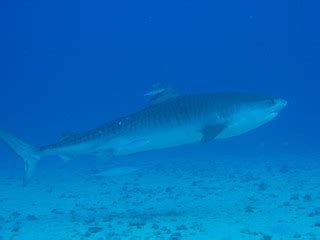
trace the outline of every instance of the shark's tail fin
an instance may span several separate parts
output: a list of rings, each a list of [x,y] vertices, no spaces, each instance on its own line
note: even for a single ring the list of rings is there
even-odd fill
[[[10,133],[0,129],[0,139],[1,139],[10,147],[24,160],[25,166],[25,178],[26,180],[30,178],[33,174],[35,170],[37,164],[40,159],[40,155],[38,149],[30,145],[19,139]]]

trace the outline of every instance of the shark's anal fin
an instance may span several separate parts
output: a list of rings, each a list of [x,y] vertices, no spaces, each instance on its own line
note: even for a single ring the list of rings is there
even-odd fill
[[[200,143],[206,143],[216,138],[226,127],[224,124],[219,124],[217,125],[207,125],[202,129],[202,133],[203,135],[201,140]]]

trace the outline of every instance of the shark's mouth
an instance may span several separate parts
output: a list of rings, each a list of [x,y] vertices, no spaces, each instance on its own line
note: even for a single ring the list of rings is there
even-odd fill
[[[279,111],[280,110],[273,110],[275,111],[271,111],[270,114],[277,113],[278,115]]]
[[[283,108],[287,105],[287,101],[283,99],[275,99],[274,101],[274,105],[270,111],[268,117],[269,118],[271,119],[272,118],[276,117]]]
[[[270,112],[267,118],[271,120],[272,119],[276,117],[277,115],[278,117],[279,111],[273,111],[271,112]]]

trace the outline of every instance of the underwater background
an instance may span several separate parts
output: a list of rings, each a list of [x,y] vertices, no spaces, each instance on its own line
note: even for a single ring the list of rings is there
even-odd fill
[[[41,161],[32,182],[27,186],[22,185],[23,161],[4,145],[0,144],[0,239],[36,239],[247,239],[320,239],[320,160],[319,137],[320,132],[319,93],[319,55],[320,51],[319,4],[299,0],[241,1],[232,0],[222,1],[64,1],[16,0],[0,2],[1,39],[0,70],[0,128],[8,130],[30,143],[39,146],[56,142],[63,132],[81,132],[98,126],[108,121],[143,108],[148,100],[143,96],[157,82],[167,84],[184,94],[223,91],[249,92],[285,98],[289,105],[271,122],[243,135],[202,145],[191,145],[119,157],[104,162],[86,157],[76,159],[66,164],[59,158],[46,158]],[[116,170],[98,179],[94,174],[108,169]]]

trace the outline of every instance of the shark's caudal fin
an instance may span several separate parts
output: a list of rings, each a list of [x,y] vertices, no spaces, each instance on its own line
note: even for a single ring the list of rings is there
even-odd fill
[[[38,149],[30,145],[19,139],[10,133],[6,131],[0,129],[0,139],[1,139],[10,147],[22,158],[23,158],[25,165],[25,178],[26,180],[30,178],[33,174],[35,170],[37,164],[40,159],[40,155]]]

